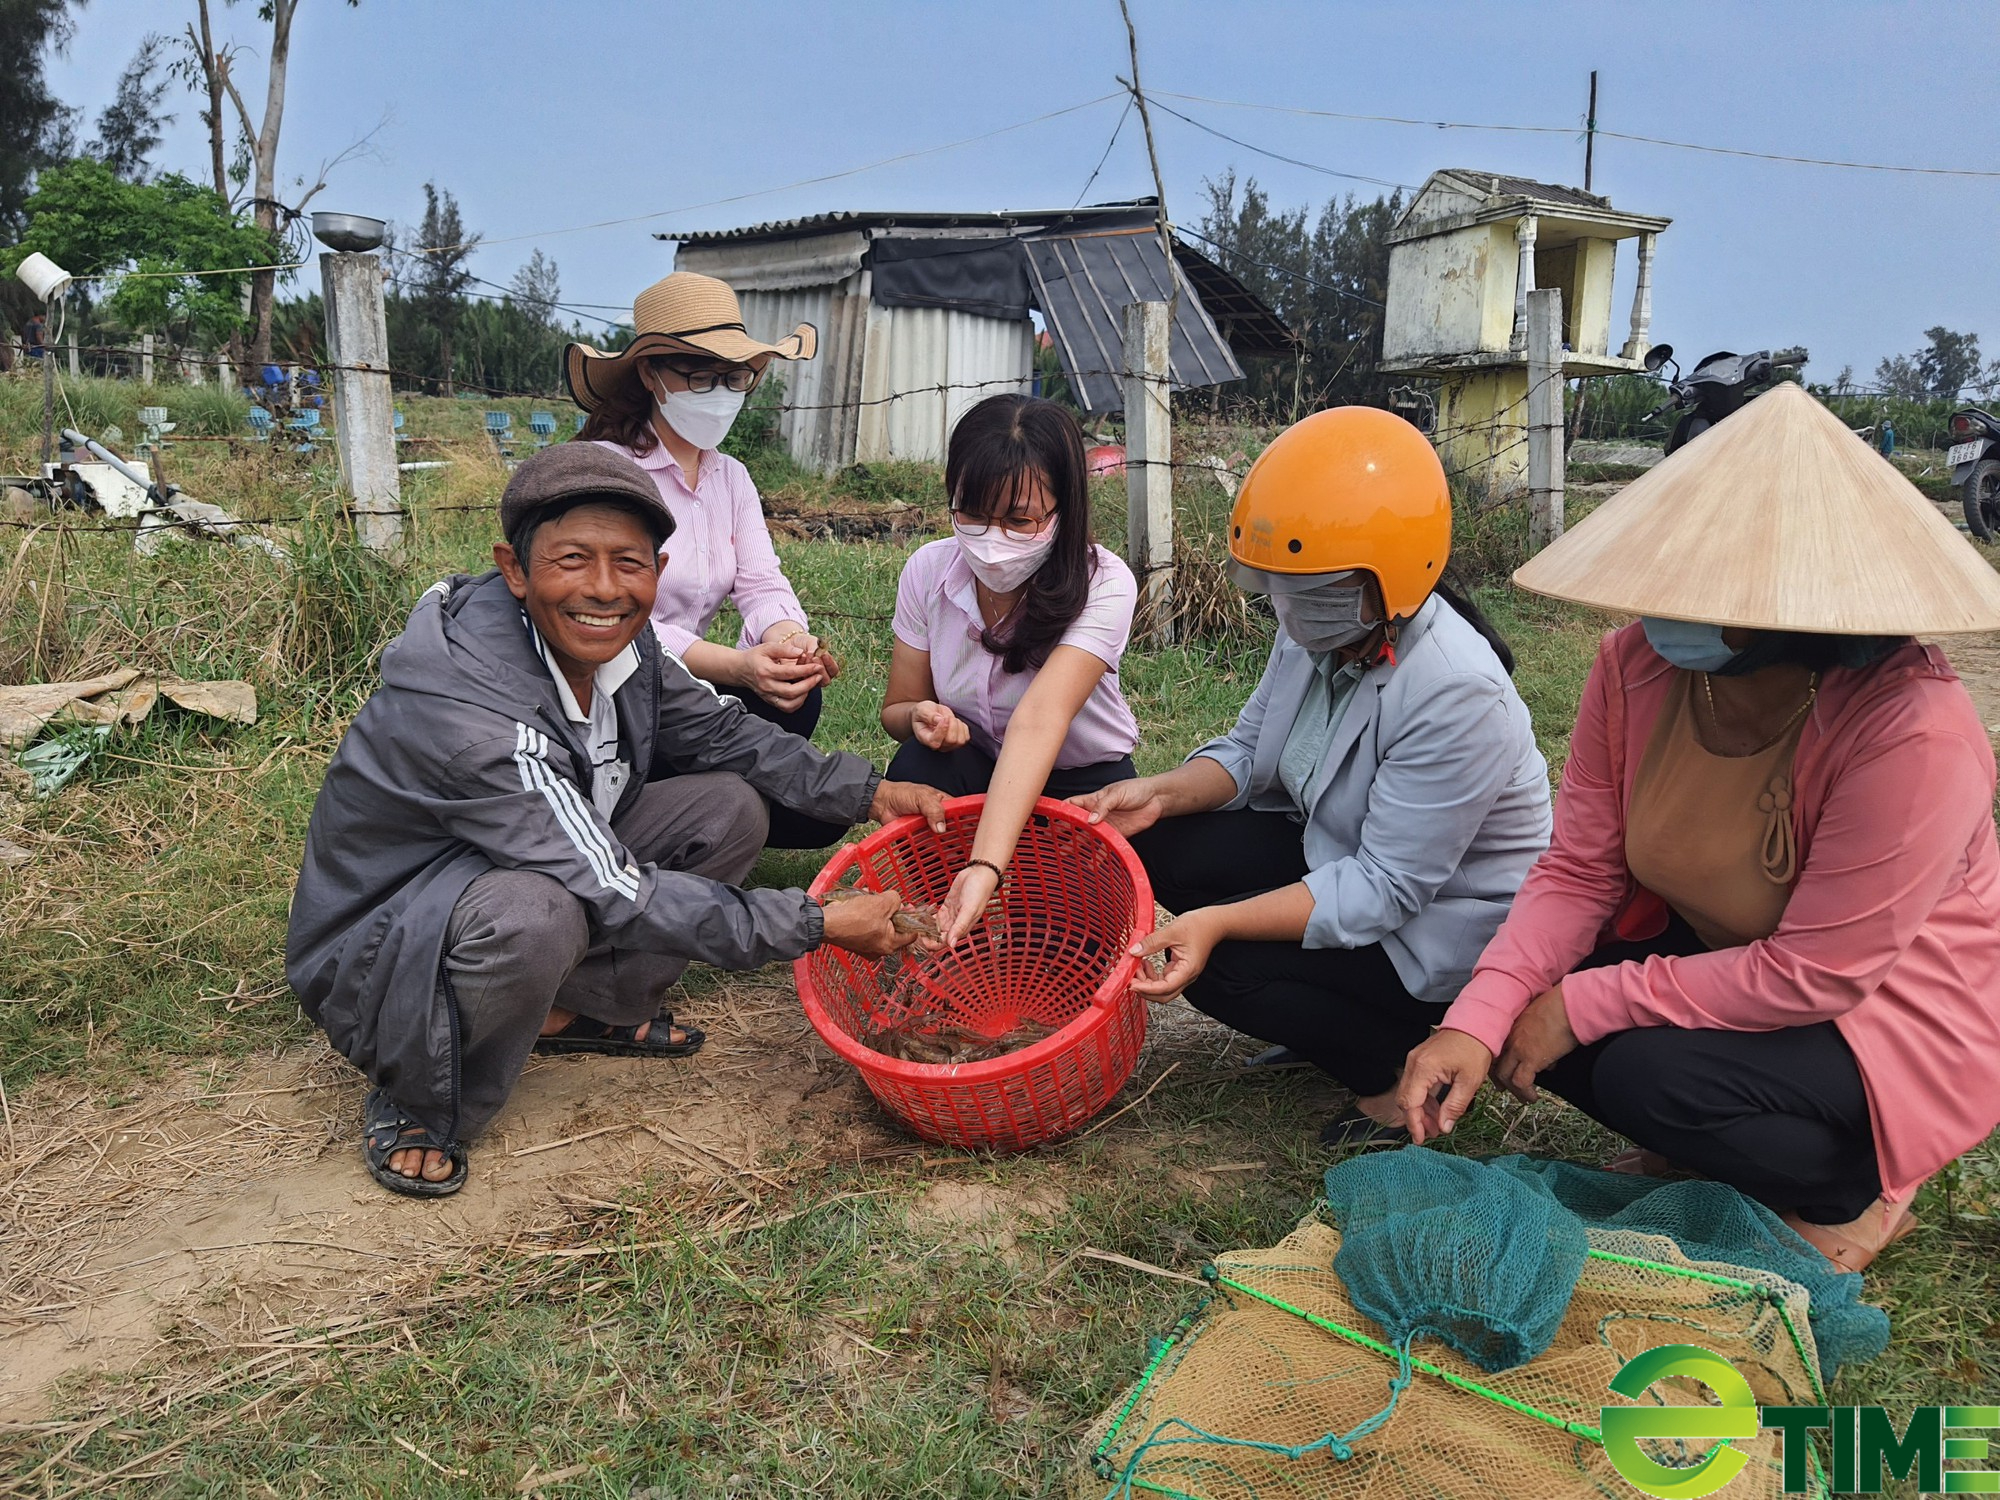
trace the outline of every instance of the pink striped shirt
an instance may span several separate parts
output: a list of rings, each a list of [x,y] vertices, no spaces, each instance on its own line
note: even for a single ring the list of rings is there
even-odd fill
[[[786,620],[809,624],[803,608],[782,570],[770,538],[755,485],[740,461],[712,450],[701,452],[697,485],[690,490],[680,468],[662,443],[644,455],[609,441],[602,445],[633,458],[653,479],[677,525],[664,550],[667,558],[652,615],[653,626],[664,648],[681,657],[692,642],[702,639],[724,602],[733,601],[744,622],[738,648],[756,644],[773,624]]]

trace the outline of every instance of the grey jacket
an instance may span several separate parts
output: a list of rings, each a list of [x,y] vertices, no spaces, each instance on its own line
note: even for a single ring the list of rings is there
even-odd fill
[[[1449,1002],[1469,978],[1476,959],[1502,922],[1522,881],[1551,838],[1551,802],[1546,763],[1537,749],[1528,712],[1486,639],[1435,595],[1400,634],[1395,664],[1379,663],[1359,680],[1331,742],[1303,834],[1308,886],[1316,900],[1303,943],[1309,948],[1357,948],[1381,942],[1409,993],[1428,1001]],[[1278,775],[1280,752],[1312,678],[1311,657],[1280,630],[1260,683],[1230,732],[1193,752],[1222,764],[1239,787],[1230,807],[1296,813]]]
[[[459,1017],[440,970],[451,909],[474,877],[494,867],[536,870],[557,880],[585,905],[594,942],[743,968],[802,955],[822,939],[822,913],[797,890],[745,890],[636,862],[591,804],[589,756],[560,707],[554,680],[532,643],[525,615],[498,573],[448,579],[427,591],[381,659],[382,684],[350,725],[329,766],[312,814],[287,937],[287,976],[303,1007],[347,1058],[427,1125],[456,1134]],[[696,770],[735,772],[772,801],[833,822],[865,818],[880,774],[858,756],[820,752],[692,677],[646,630],[636,640],[642,663],[616,694],[621,744],[634,771],[613,818],[638,797],[645,782]]]

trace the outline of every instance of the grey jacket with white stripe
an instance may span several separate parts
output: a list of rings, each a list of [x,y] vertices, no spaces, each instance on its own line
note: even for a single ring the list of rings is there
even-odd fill
[[[472,879],[492,867],[530,869],[554,877],[585,905],[594,941],[743,968],[802,955],[822,939],[821,912],[797,890],[745,890],[636,862],[591,804],[589,756],[561,708],[553,678],[534,647],[524,614],[498,573],[450,579],[427,591],[381,659],[382,685],[355,717],[332,760],[312,813],[287,939],[287,976],[303,1007],[347,1058],[430,1128],[456,1135],[458,1018],[440,972],[449,913]],[[659,646],[649,628],[636,641],[642,665],[616,693],[621,741],[634,771],[614,818],[653,780],[695,771],[733,771],[774,802],[826,820],[852,823],[866,817],[880,773],[856,755],[823,753],[714,692]]]

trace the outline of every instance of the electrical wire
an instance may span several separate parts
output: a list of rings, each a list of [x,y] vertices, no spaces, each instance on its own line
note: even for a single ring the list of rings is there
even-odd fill
[[[1120,115],[1104,151],[1073,204],[1073,208],[1080,206],[1101,172],[1117,142],[1132,109],[1133,97],[1128,93],[1125,106]]]
[[[1789,164],[1887,173],[2000,180],[2000,170],[1890,164],[1804,156],[1689,142],[1599,127],[1595,131],[1596,136],[1678,150]],[[1356,122],[1390,124],[1434,129],[1578,136],[1583,132],[1577,126],[1531,125],[1461,122],[1339,112],[1167,92],[1163,96],[1202,104]],[[1155,91],[1152,96],[1159,99],[1163,91]]]
[[[1412,185],[1334,169],[1267,149],[1221,131],[1158,101],[1155,95],[1152,101],[1164,112],[1208,134],[1265,157],[1336,178],[1404,191],[1414,191]]]

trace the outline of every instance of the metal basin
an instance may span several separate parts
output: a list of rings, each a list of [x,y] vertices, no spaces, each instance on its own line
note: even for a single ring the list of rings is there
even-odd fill
[[[311,217],[313,233],[320,242],[337,252],[364,252],[380,247],[386,236],[387,226],[383,220],[355,214],[315,211]]]

